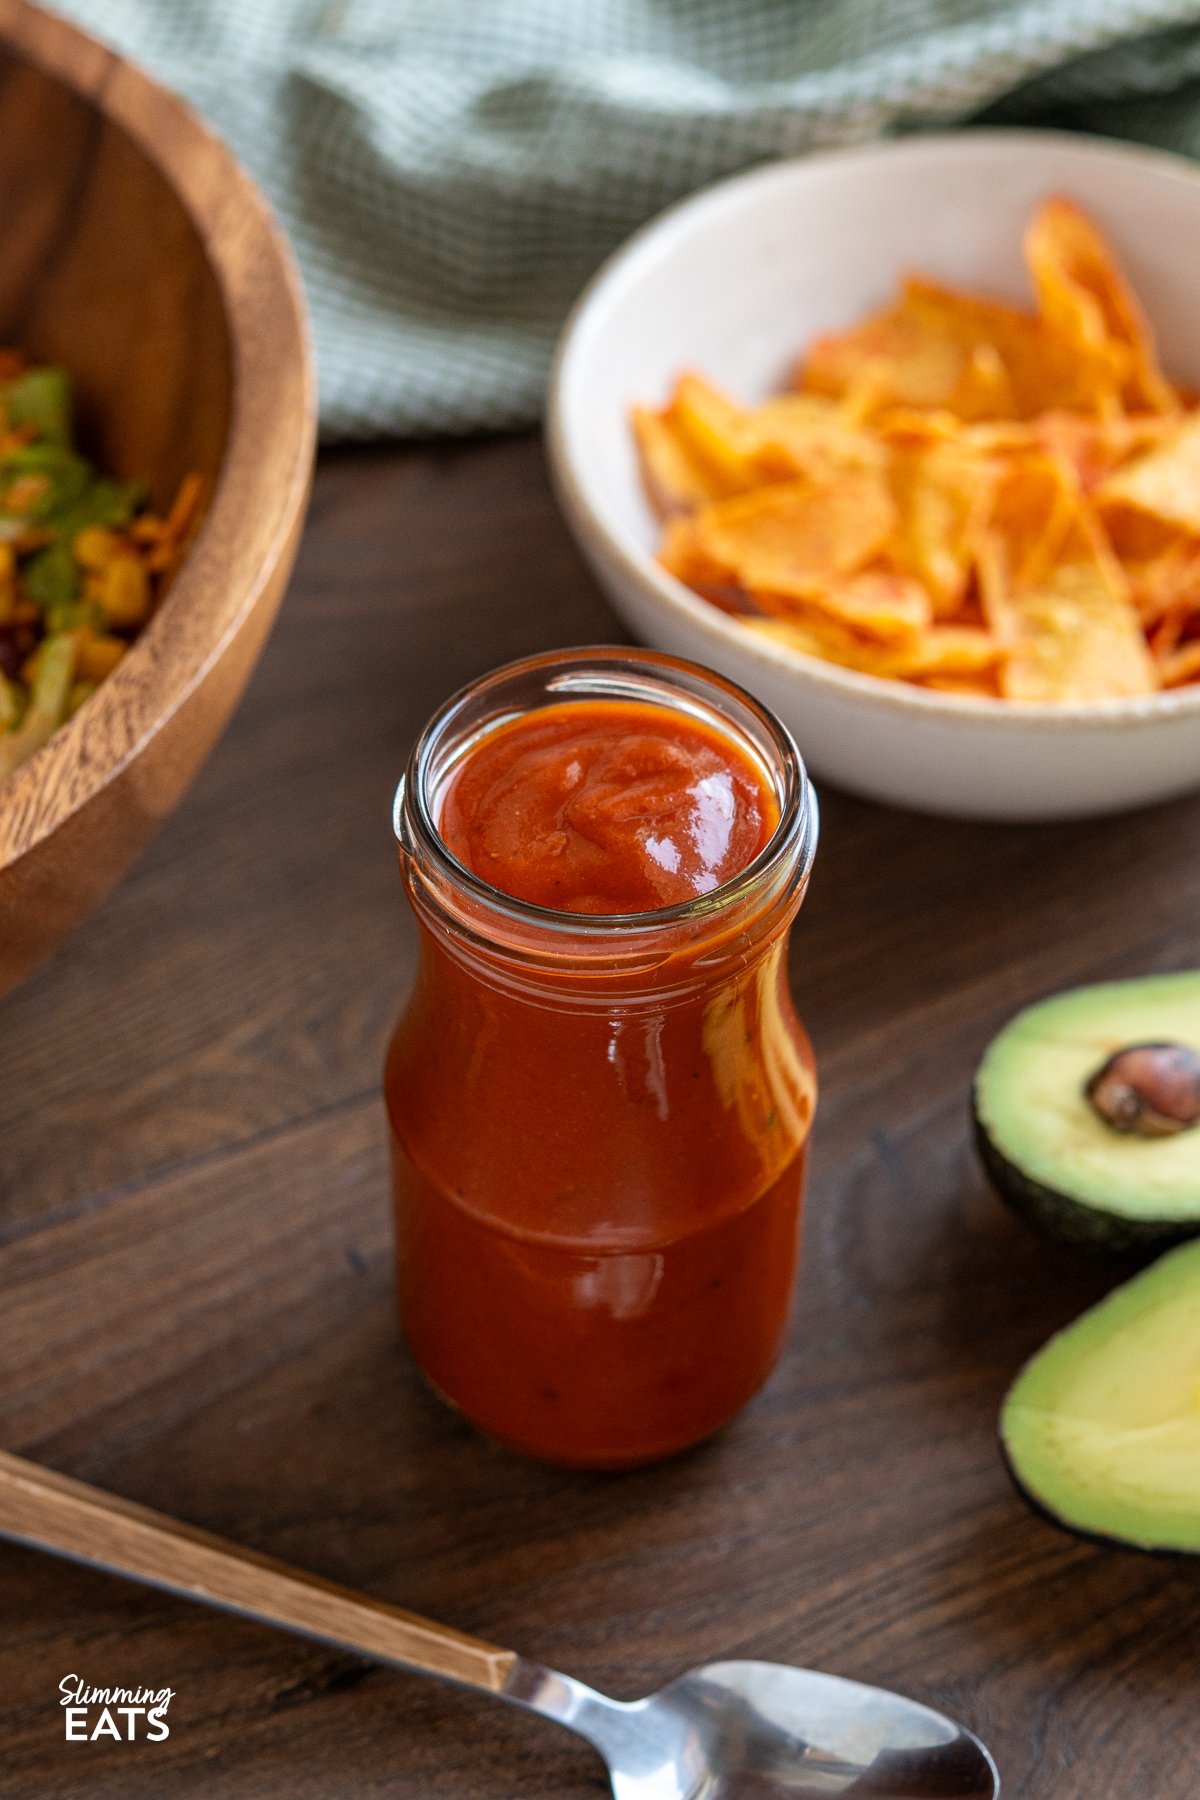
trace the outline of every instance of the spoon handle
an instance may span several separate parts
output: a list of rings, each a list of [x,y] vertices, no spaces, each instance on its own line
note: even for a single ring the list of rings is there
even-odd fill
[[[500,1695],[518,1659],[515,1654],[250,1551],[12,1455],[0,1451],[0,1535],[378,1660]]]

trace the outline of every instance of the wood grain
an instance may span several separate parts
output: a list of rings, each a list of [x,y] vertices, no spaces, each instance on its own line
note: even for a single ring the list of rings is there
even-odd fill
[[[81,438],[105,469],[148,482],[153,503],[165,508],[185,473],[196,469],[214,486],[206,523],[158,616],[96,697],[4,786],[0,799],[0,993],[20,979],[107,891],[180,798],[235,704],[264,641],[291,567],[307,494],[314,432],[311,368],[300,296],[289,253],[256,191],[234,159],[183,105],[123,60],[24,0],[0,0],[0,213],[7,229],[0,281],[0,339],[69,368],[78,400]]]
[[[758,1401],[710,1445],[670,1465],[613,1479],[550,1471],[490,1449],[427,1394],[395,1335],[379,1063],[415,954],[390,840],[389,796],[416,729],[453,687],[508,656],[617,634],[553,511],[536,445],[518,441],[423,451],[358,452],[325,460],[293,588],[246,700],[210,764],[135,872],[44,969],[0,1004],[0,1443],[64,1472],[631,1696],[723,1653],[793,1660],[905,1690],[969,1722],[998,1754],[1008,1800],[1195,1800],[1200,1564],[1086,1545],[1034,1517],[1009,1487],[994,1444],[997,1407],[1020,1362],[1122,1273],[1043,1245],[990,1195],[969,1145],[968,1078],[988,1035],[1025,999],[1072,982],[1196,964],[1200,947],[1200,801],[1064,828],[943,825],[823,792],[823,843],[794,944],[793,979],[823,1075],[795,1328],[779,1371]],[[0,1547],[0,1787],[24,1800],[478,1800],[598,1800],[603,1775],[588,1751],[531,1718],[19,1549]],[[94,1684],[146,1682],[177,1689],[165,1744],[65,1744],[56,1684],[71,1672]]]

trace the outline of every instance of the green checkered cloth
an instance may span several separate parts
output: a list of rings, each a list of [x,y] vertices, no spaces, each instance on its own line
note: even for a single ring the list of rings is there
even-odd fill
[[[521,426],[538,416],[554,337],[575,295],[603,257],[642,221],[690,190],[758,161],[976,118],[1061,123],[1200,153],[1200,0],[57,0],[60,9],[146,64],[204,113],[263,184],[291,235],[305,277],[319,355],[322,427],[329,438],[468,432]]]

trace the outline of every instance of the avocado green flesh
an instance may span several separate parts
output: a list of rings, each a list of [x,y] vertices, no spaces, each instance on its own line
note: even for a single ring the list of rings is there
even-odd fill
[[[1200,1241],[1177,1248],[1115,1292],[1050,1341],[1023,1370],[1004,1401],[1000,1424],[1001,1438],[1015,1479],[1033,1501],[1070,1528],[1146,1548],[1200,1553]]]
[[[1119,1134],[1101,1120],[1083,1093],[1087,1080],[1117,1049],[1142,1042],[1179,1042],[1200,1050],[1200,971],[1078,988],[1053,997],[1021,1011],[994,1039],[980,1064],[975,1087],[976,1116],[994,1151],[1030,1182],[1103,1213],[1135,1220],[1154,1220],[1200,1226],[1200,1127],[1161,1139]]]

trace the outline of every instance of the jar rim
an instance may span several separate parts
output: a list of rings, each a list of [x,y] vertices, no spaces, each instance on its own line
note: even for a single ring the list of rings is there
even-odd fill
[[[794,855],[797,882],[807,881],[817,844],[819,817],[816,795],[793,735],[776,715],[740,685],[706,667],[668,653],[621,645],[591,645],[544,652],[509,662],[457,690],[431,717],[414,745],[393,800],[393,830],[404,852],[422,851],[440,873],[500,920],[578,940],[622,940],[709,921],[755,895],[773,871]],[[499,711],[460,743],[455,757],[431,785],[436,754],[469,705],[520,681],[543,674],[552,678],[545,683],[550,699],[579,697],[636,698],[694,713],[706,711],[748,746],[774,785],[781,815],[769,840],[751,861],[719,887],[667,907],[622,913],[582,913],[545,907],[504,892],[456,858],[442,837],[435,814],[436,795],[444,790],[449,775],[480,737],[530,708]],[[727,711],[728,702],[748,713],[769,748],[769,755]]]

